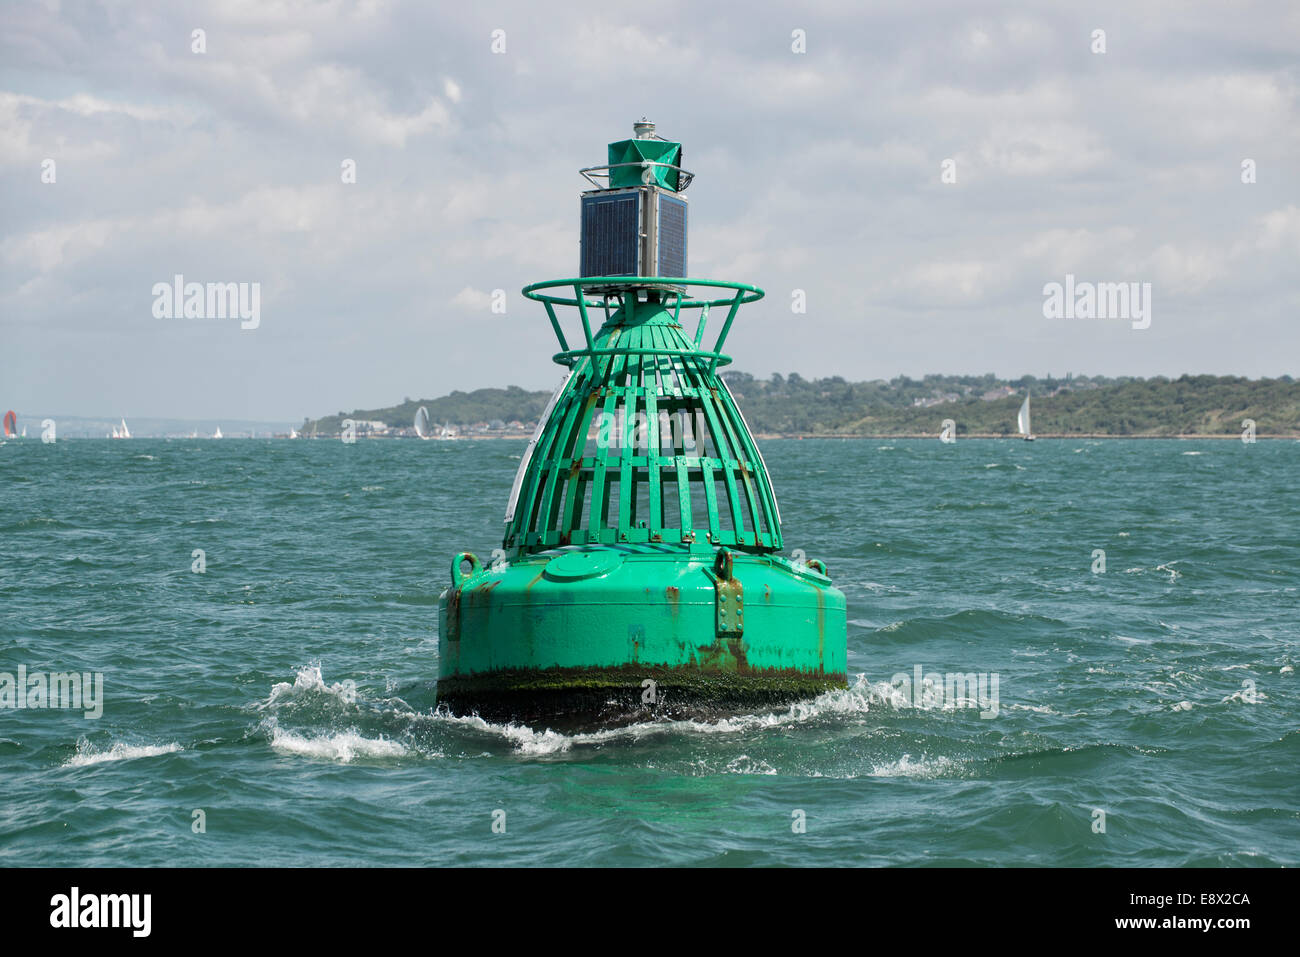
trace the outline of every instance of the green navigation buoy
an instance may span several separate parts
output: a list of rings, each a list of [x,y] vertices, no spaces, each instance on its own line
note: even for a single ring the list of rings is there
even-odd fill
[[[663,140],[645,119],[634,126],[636,137],[609,145],[608,165],[580,171],[596,188],[583,193],[580,278],[533,283],[522,294],[544,306],[562,350],[552,358],[569,372],[550,402],[520,463],[505,516],[504,555],[487,565],[464,551],[452,559],[451,584],[439,600],[439,706],[492,720],[584,727],[664,716],[705,716],[778,705],[846,686],[846,604],[822,563],[784,558],[779,511],[763,459],[718,368],[732,361],[721,350],[741,305],[763,298],[763,290],[740,283],[686,278],[686,189],[694,176],[681,167],[682,144]],[[576,307],[584,341],[575,349],[565,337],[555,306]],[[726,310],[711,348],[704,344],[710,309]],[[685,333],[681,320],[693,309],[699,317],[694,334]]]

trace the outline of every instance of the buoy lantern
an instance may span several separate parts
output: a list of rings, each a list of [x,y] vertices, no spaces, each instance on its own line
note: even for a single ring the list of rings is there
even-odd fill
[[[504,558],[485,564],[468,552],[453,557],[450,587],[440,596],[438,703],[455,713],[557,727],[592,727],[663,715],[704,717],[786,703],[846,685],[846,604],[822,563],[784,558],[779,510],[761,454],[718,368],[732,361],[721,351],[741,305],[764,297],[752,284],[686,278],[686,196],[693,175],[681,167],[681,144],[663,139],[642,119],[632,139],[609,144],[608,165],[580,170],[595,188],[582,193],[580,277],[531,284],[522,294],[544,306],[562,350],[552,358],[569,372],[547,407],[520,463],[505,515]],[[569,344],[555,307],[576,308],[583,342]],[[711,346],[705,343],[711,309],[724,313]],[[693,314],[697,328],[688,335],[682,322]]]

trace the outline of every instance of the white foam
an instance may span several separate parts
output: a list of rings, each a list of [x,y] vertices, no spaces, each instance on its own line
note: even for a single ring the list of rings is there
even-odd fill
[[[736,734],[806,722],[827,715],[864,714],[874,709],[906,707],[907,701],[900,689],[885,682],[872,683],[863,675],[858,675],[850,688],[829,691],[813,699],[793,703],[784,711],[741,715],[710,721],[693,720],[649,721],[598,731],[567,734],[550,729],[536,730],[526,725],[492,723],[476,715],[459,716],[440,710],[431,715],[412,715],[498,736],[510,743],[519,754],[537,756],[566,752],[577,746],[590,746],[618,740],[636,741],[649,736],[686,732],[701,734]]]
[[[115,743],[105,750],[98,750],[85,739],[81,739],[77,746],[77,754],[64,763],[63,767],[77,767],[93,765],[102,763],[146,757],[151,757],[183,750],[180,744],[174,742],[164,745],[131,745],[121,742]]]
[[[777,775],[777,770],[764,760],[751,758],[747,755],[742,754],[731,760],[726,766],[725,773],[730,773],[752,775]]]
[[[287,700],[291,700],[307,692],[315,692],[331,695],[348,704],[355,703],[356,697],[355,683],[348,681],[328,685],[324,682],[320,663],[303,667],[298,670],[293,683],[279,682],[273,685],[269,698],[260,707],[267,708]]]
[[[943,756],[932,758],[924,757],[915,761],[908,754],[904,754],[901,758],[893,762],[873,766],[872,775],[880,777],[915,777],[926,778],[939,776],[950,772],[959,765],[953,759]]]
[[[1221,699],[1221,703],[1236,702],[1248,704],[1253,704],[1263,700],[1267,700],[1268,696],[1264,692],[1251,688],[1243,688]]]
[[[1040,714],[1050,714],[1054,715],[1058,714],[1050,705],[1028,705],[1012,703],[1004,706],[1006,710],[1023,711],[1027,711]],[[972,700],[968,706],[973,707],[983,707],[982,703],[977,701]]]
[[[669,723],[642,723],[589,733],[566,734],[549,729],[537,730],[522,724],[497,724],[486,720],[477,715],[459,716],[439,709],[430,717],[434,720],[470,730],[496,735],[511,743],[519,754],[538,756],[568,751],[576,744],[596,744],[624,737],[634,739],[648,732],[653,732],[667,727]]]
[[[284,730],[271,724],[271,745],[274,749],[288,753],[349,763],[356,758],[389,758],[405,756],[409,749],[402,744],[383,737],[367,738],[354,728],[330,734],[310,736]]]

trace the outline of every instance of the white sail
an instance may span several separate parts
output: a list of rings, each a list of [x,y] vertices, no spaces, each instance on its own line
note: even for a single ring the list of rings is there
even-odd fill
[[[1030,398],[1027,394],[1019,411],[1018,418],[1018,426],[1020,434],[1027,436],[1031,434],[1030,423]]]
[[[415,415],[414,422],[414,429],[417,435],[423,439],[429,437],[430,427],[429,413],[426,407],[421,406]]]
[[[128,428],[123,417],[121,421],[121,427],[120,436],[123,438],[130,438],[131,436]]]
[[[549,400],[538,421],[537,427],[522,456],[512,487],[504,521],[508,525],[514,518],[523,481],[536,445],[539,440],[557,402],[573,374],[571,368]]]
[[[217,439],[221,439],[223,436],[220,427],[218,426],[212,438]]]

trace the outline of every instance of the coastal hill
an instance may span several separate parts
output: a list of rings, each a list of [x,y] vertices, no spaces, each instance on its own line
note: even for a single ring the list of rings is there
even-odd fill
[[[1300,383],[1289,376],[1259,379],[1204,375],[1154,378],[1069,376],[1004,380],[991,375],[906,377],[853,383],[841,378],[805,379],[795,373],[762,379],[734,371],[724,376],[752,430],[761,435],[928,435],[939,435],[944,418],[955,420],[958,435],[1016,435],[1016,415],[1027,390],[1031,398],[1033,432],[1038,435],[1159,436],[1241,435],[1244,419],[1253,419],[1258,436],[1300,437]],[[338,435],[343,419],[357,420],[359,432],[377,431],[371,424],[384,423],[392,435],[409,432],[418,407],[426,406],[433,427],[451,426],[462,435],[505,435],[531,432],[551,395],[547,391],[531,392],[514,386],[453,393],[442,398],[411,400],[389,408],[355,411],[303,422],[303,434]]]

